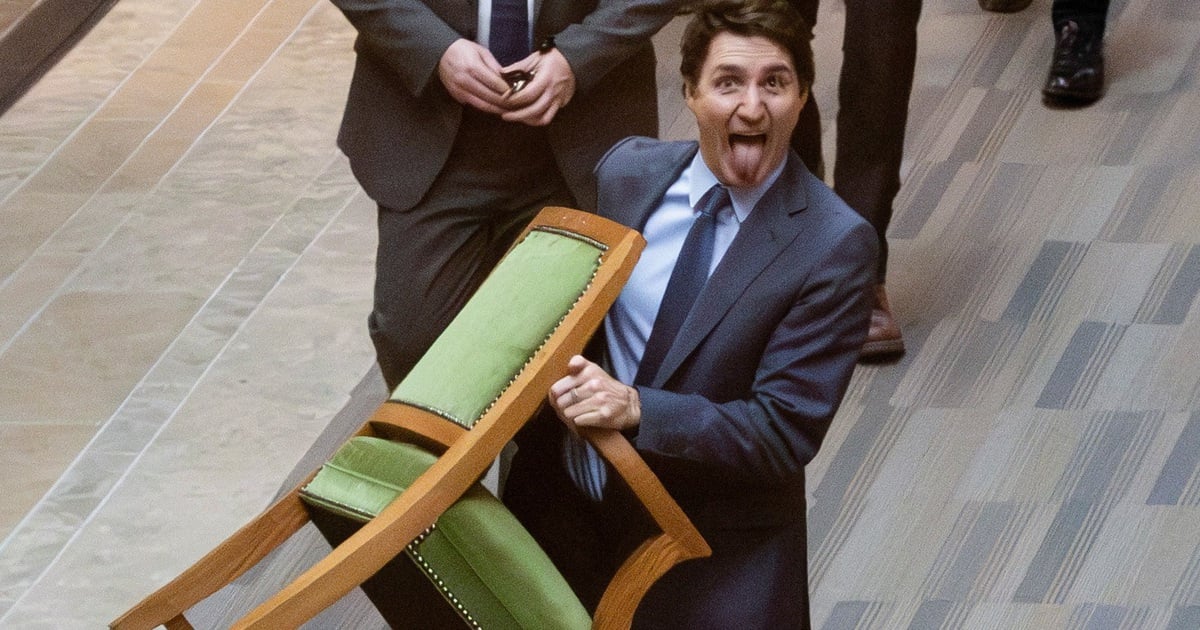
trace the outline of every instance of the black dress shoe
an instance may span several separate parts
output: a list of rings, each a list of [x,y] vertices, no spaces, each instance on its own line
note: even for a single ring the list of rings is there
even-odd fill
[[[1043,92],[1045,102],[1049,105],[1063,107],[1078,107],[1093,103],[1103,95],[1104,85],[1103,38],[1101,29],[1083,22],[1068,20],[1056,26],[1056,41],[1051,65]]]

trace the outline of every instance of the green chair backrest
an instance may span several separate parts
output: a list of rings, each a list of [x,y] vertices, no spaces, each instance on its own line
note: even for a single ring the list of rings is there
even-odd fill
[[[470,429],[503,393],[591,284],[606,247],[589,239],[555,229],[539,228],[530,231],[504,258],[391,396],[391,400],[428,410]],[[477,483],[438,518],[435,525],[405,550],[470,627],[539,630],[582,630],[591,627],[590,616],[545,553],[497,498]],[[304,501],[360,523],[370,520],[410,486],[437,458],[411,444],[361,436],[347,442],[300,493]]]
[[[526,363],[554,331],[570,308],[585,291],[595,273],[604,250],[604,245],[577,235],[550,229],[534,229],[507,254],[461,311],[392,394],[391,400],[423,408],[470,429],[516,377]]]

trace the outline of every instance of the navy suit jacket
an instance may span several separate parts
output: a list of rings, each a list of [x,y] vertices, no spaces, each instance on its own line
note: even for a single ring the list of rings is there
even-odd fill
[[[702,628],[803,628],[808,626],[804,467],[815,455],[845,392],[868,328],[877,243],[873,229],[791,154],[780,176],[751,213],[708,282],[666,356],[655,382],[640,389],[642,421],[634,443],[714,548],[713,558],[684,563],[669,573],[651,590],[639,611],[638,626]],[[599,213],[639,229],[698,150],[695,142],[667,142],[633,137],[615,146],[597,166]]]

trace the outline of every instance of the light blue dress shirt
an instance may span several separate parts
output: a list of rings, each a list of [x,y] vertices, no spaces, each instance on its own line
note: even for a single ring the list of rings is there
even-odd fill
[[[647,245],[632,274],[605,320],[609,356],[614,377],[626,384],[632,384],[670,277],[686,236],[698,213],[694,208],[703,196],[718,181],[698,152],[692,162],[668,189],[660,206],[649,217],[643,230]],[[782,171],[782,163],[761,185],[750,188],[729,188],[733,208],[721,211],[718,215],[713,254],[709,275],[717,268],[745,220]]]
[[[668,189],[660,206],[649,216],[643,232],[647,245],[632,274],[605,320],[609,356],[613,376],[623,383],[632,384],[670,277],[687,235],[698,213],[695,207],[704,195],[718,180],[698,153],[692,162]],[[749,188],[729,188],[732,208],[719,211],[709,276],[716,270],[743,223],[783,170],[782,162],[761,185]],[[590,445],[571,432],[568,437],[563,454],[566,469],[576,485],[594,500],[600,501],[606,481],[606,471],[599,456]]]

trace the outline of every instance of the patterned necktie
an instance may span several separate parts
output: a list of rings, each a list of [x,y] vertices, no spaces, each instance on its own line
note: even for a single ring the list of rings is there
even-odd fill
[[[529,55],[530,51],[529,41],[528,0],[492,0],[489,41],[489,48],[501,66],[507,66]]]
[[[718,212],[730,204],[729,190],[718,184],[709,190],[696,206],[699,213],[687,235],[665,291],[640,363],[634,383],[638,385],[649,385],[654,379],[668,350],[707,280],[712,259]]]

